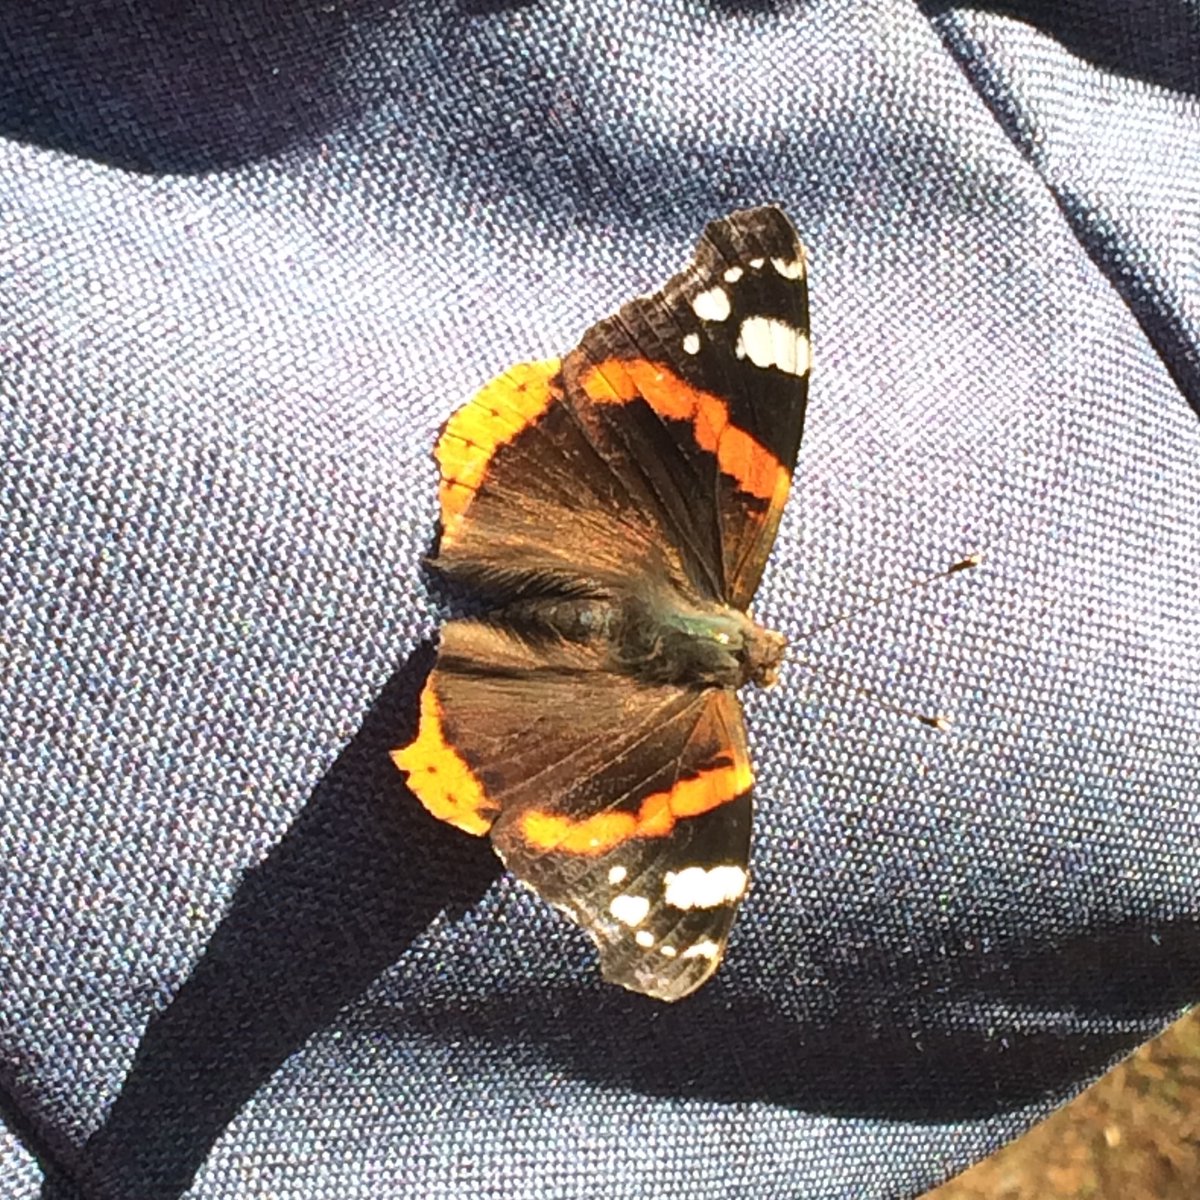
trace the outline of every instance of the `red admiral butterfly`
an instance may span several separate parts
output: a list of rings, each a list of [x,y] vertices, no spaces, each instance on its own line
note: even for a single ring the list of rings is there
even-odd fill
[[[450,620],[421,698],[418,736],[392,756],[429,812],[475,835],[489,834],[506,867],[586,929],[598,944],[606,979],[665,1001],[687,996],[715,971],[748,879],[752,773],[737,688],[774,682],[785,642],[747,615],[780,522],[803,429],[810,358],[805,259],[797,233],[780,209],[762,206],[708,224],[690,265],[655,294],[634,300],[592,328],[565,359],[515,365],[448,420],[437,443],[442,532],[434,567],[486,600],[485,618]]]

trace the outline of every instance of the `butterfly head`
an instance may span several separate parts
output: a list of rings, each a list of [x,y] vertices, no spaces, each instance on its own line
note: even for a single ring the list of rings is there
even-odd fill
[[[765,688],[773,687],[778,680],[779,670],[786,653],[787,643],[783,635],[758,625],[746,617],[749,628],[744,647],[744,658],[747,680]]]

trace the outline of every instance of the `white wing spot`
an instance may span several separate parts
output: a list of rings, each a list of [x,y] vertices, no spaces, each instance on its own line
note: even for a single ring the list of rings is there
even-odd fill
[[[643,948],[651,948],[654,944],[654,936],[647,930],[638,930],[635,936],[635,940],[638,945]]]
[[[789,280],[796,280],[802,278],[805,272],[805,265],[802,258],[790,261],[780,258],[772,258],[771,262],[777,273],[782,277]]]
[[[745,891],[748,875],[742,868],[735,865],[721,865],[706,870],[703,866],[692,866],[678,872],[667,872],[664,877],[666,902],[674,907],[685,910],[716,907],[739,899]]]
[[[627,876],[628,872],[626,867],[621,865],[617,865],[610,868],[607,878],[610,885],[617,886],[621,884]]]
[[[760,257],[749,260],[749,265],[752,269],[757,270],[761,269],[764,266],[765,259]]]
[[[727,269],[724,273],[724,278],[727,283],[735,283],[743,277],[744,271],[742,267],[738,266],[734,266]]]
[[[730,301],[726,292],[721,287],[715,287],[697,295],[692,302],[692,308],[698,318],[705,321],[718,322],[723,321],[730,315],[731,309]]]
[[[698,957],[711,959],[716,957],[719,951],[719,946],[712,941],[707,939],[687,947],[682,953],[683,959]]]
[[[699,351],[701,345],[699,335],[693,332],[685,336],[682,343],[683,348],[686,353],[694,355]]]
[[[802,376],[808,374],[810,363],[810,348],[808,339],[802,331],[774,318],[757,316],[748,318],[741,323],[735,351],[739,358],[747,358],[759,368],[775,367],[779,370],[793,375]]]
[[[649,912],[650,902],[648,898],[629,894],[620,894],[613,899],[609,906],[610,911],[617,920],[630,927],[634,927],[640,924]]]
[[[673,958],[678,954],[676,947],[664,944],[660,947],[660,951],[664,957]]]

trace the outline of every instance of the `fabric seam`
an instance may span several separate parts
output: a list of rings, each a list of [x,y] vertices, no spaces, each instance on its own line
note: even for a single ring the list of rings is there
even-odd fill
[[[1107,260],[1080,233],[1076,217],[1072,213],[1070,195],[1053,184],[1028,149],[1035,135],[1012,98],[1012,89],[1004,84],[975,40],[958,23],[958,13],[944,9],[945,22],[929,11],[929,0],[917,0],[919,8],[971,87],[1021,157],[1027,163],[1055,203],[1072,236],[1127,309],[1180,392],[1196,413],[1200,415],[1200,373],[1187,362],[1189,337],[1176,316],[1150,295],[1137,296],[1137,290],[1147,291],[1139,280],[1123,286],[1119,274],[1122,263]],[[1154,319],[1166,327],[1178,351],[1164,344],[1162,331],[1151,328],[1142,310],[1151,309]],[[1093,226],[1111,227],[1094,213]]]

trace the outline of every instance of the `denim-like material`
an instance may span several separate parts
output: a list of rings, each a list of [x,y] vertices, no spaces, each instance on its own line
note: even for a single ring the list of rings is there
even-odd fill
[[[6,1128],[0,1128],[0,1183],[5,1200],[37,1200],[42,1188],[42,1176],[37,1160],[16,1134]]]
[[[1200,562],[1200,36],[1195,3],[1011,5],[702,2],[327,4],[72,5],[29,0],[0,25],[0,839],[0,1078],[4,1115],[44,1168],[43,1200],[248,1197],[741,1198],[911,1196],[970,1163],[1083,1085],[1200,994],[1199,780]],[[488,847],[426,817],[385,755],[408,738],[441,607],[420,566],[437,518],[431,444],[440,421],[502,367],[568,349],[588,323],[681,265],[707,218],[765,200],[784,203],[810,247],[815,366],[806,441],[757,614],[798,643],[778,689],[745,696],[758,778],[753,887],[717,978],[672,1008],[600,984],[588,939],[502,873]],[[985,565],[825,629],[831,619],[977,549]],[[864,688],[905,709],[954,714],[946,736],[861,696]],[[4,1149],[4,1196],[33,1195],[26,1158]]]

